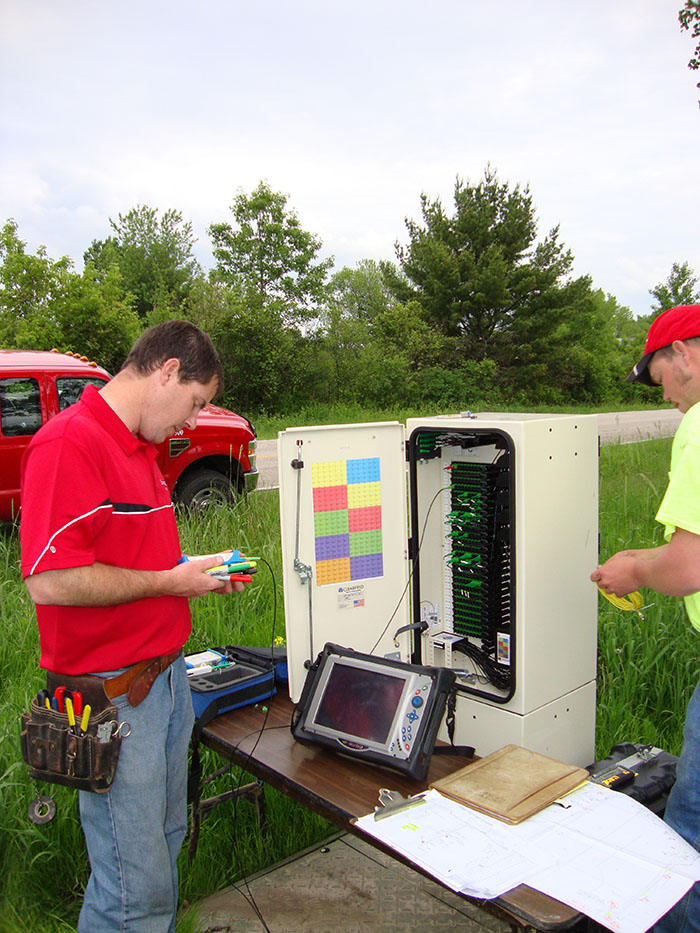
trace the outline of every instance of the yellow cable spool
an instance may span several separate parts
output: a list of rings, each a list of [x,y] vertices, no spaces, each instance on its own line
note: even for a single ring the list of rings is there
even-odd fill
[[[602,587],[598,586],[600,592],[612,605],[621,610],[626,611],[639,611],[643,605],[643,597],[639,591],[635,591],[625,596],[621,597],[605,591]]]

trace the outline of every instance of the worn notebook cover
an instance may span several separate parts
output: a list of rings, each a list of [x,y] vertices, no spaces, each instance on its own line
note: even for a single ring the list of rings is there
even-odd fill
[[[587,770],[548,757],[515,745],[509,745],[435,782],[431,786],[442,794],[477,810],[510,823],[518,823],[542,809],[586,780],[589,775]]]

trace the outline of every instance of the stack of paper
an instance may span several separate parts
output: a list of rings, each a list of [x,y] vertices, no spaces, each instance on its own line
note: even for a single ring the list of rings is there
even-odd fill
[[[700,855],[655,815],[633,799],[597,784],[588,783],[564,797],[563,805],[554,803],[517,825],[509,825],[447,798],[431,789],[414,806],[376,820],[373,813],[356,821],[362,830],[392,848],[455,891],[476,897],[493,898],[524,882],[578,910],[609,929],[624,933],[644,933],[673,906],[700,877]]]

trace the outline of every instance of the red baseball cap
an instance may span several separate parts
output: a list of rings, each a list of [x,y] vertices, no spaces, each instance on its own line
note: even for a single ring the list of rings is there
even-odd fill
[[[637,381],[650,386],[655,385],[650,376],[648,369],[648,365],[654,353],[658,350],[671,345],[675,340],[685,340],[695,337],[700,337],[700,305],[683,305],[671,308],[663,312],[652,322],[647,335],[643,356],[628,375],[626,381]]]

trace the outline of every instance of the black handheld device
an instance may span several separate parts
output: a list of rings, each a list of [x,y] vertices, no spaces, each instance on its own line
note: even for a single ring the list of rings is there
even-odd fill
[[[294,738],[303,743],[322,745],[347,755],[398,770],[417,780],[423,779],[427,773],[437,734],[455,678],[452,670],[410,664],[360,653],[328,642],[308,672],[291,727]]]

